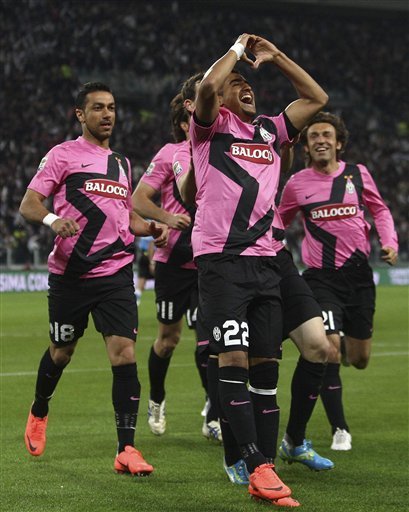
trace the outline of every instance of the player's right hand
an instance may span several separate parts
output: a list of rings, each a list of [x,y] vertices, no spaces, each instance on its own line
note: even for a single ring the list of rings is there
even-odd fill
[[[234,44],[239,43],[243,45],[245,49],[247,49],[251,50],[251,48],[254,44],[256,42],[257,36],[250,34],[244,33],[239,36],[235,42],[236,43]],[[248,64],[252,67],[254,67],[254,61],[249,58],[246,53],[245,51],[240,59],[240,60]]]
[[[80,228],[79,224],[75,220],[66,218],[61,218],[54,221],[51,225],[51,229],[58,235],[62,238],[68,238],[74,236],[79,232]]]
[[[169,216],[169,218],[167,224],[169,227],[177,230],[181,230],[185,229],[189,227],[191,223],[191,219],[189,215],[185,214],[173,214]]]

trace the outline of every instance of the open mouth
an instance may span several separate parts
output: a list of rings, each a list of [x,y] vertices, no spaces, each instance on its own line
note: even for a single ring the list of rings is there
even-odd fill
[[[251,94],[247,93],[243,95],[242,95],[240,99],[240,101],[246,104],[252,104],[253,102],[253,98]]]

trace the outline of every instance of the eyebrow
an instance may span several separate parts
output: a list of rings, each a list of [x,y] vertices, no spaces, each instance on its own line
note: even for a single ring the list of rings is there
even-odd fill
[[[106,103],[100,102],[95,102],[91,104],[93,105],[91,106],[106,106],[104,105],[110,106],[114,106],[115,104],[115,102]]]

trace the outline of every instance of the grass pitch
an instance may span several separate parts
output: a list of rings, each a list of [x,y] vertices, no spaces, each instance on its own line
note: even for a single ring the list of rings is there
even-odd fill
[[[146,414],[148,397],[147,359],[156,331],[153,291],[146,291],[142,300],[137,354],[142,393],[136,440],[136,445],[156,470],[150,478],[138,479],[114,474],[112,467],[116,448],[116,437],[111,399],[111,373],[103,342],[90,324],[58,386],[50,408],[47,448],[42,458],[31,457],[25,450],[23,435],[29,407],[32,400],[38,363],[48,343],[46,293],[3,294],[1,298],[1,403],[1,486],[0,509],[9,512],[98,512],[136,511],[141,512],[237,512],[265,510],[267,506],[250,500],[245,487],[231,485],[222,469],[222,448],[202,437],[200,412],[204,403],[204,396],[194,364],[194,337],[185,328],[181,342],[174,355],[167,378],[167,433],[162,437],[155,437],[148,431]],[[330,472],[314,473],[298,463],[288,466],[277,460],[279,474],[289,486],[305,512],[400,512],[408,509],[408,287],[379,287],[372,360],[366,371],[342,368],[345,410],[353,438],[352,452],[332,452],[329,448],[331,441],[330,429],[321,405],[317,405],[308,429],[308,435],[319,453],[332,459],[337,467]],[[291,342],[286,340],[280,373],[279,392],[282,432],[288,417],[290,380],[298,355]]]

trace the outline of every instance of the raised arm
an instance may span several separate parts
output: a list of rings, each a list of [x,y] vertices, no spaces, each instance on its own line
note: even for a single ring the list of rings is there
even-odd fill
[[[218,95],[226,79],[240,59],[245,61],[252,65],[252,62],[249,60],[244,52],[249,43],[255,36],[247,34],[242,34],[224,56],[215,62],[208,70],[199,86],[196,104],[195,114],[199,121],[210,125],[216,119],[220,107]]]
[[[74,236],[78,233],[80,226],[75,220],[67,218],[62,218],[50,212],[43,204],[46,199],[46,197],[38,192],[28,188],[19,207],[20,214],[29,222],[42,223],[50,227],[55,233],[63,238],[66,238]]]

